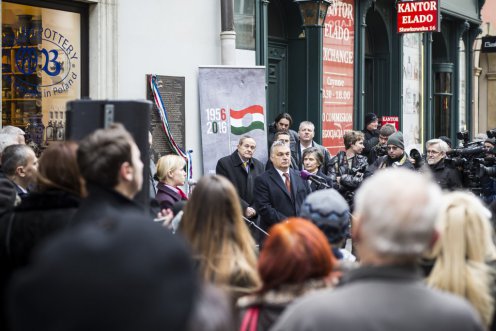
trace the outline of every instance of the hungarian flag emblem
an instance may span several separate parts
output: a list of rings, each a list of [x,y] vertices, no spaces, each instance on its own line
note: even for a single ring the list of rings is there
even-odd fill
[[[230,109],[230,115],[231,133],[235,135],[242,135],[253,130],[257,129],[264,130],[264,118],[263,107],[259,105],[254,105],[241,110]]]

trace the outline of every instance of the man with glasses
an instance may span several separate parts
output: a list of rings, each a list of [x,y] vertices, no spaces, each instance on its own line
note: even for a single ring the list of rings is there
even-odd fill
[[[449,149],[448,143],[440,139],[432,139],[426,142],[427,163],[433,175],[433,179],[438,183],[443,190],[449,190],[451,191],[462,187],[462,182],[460,174],[458,170],[445,164],[446,153]]]
[[[256,148],[256,142],[252,137],[245,135],[240,138],[237,148],[232,154],[224,157],[219,160],[216,166],[216,174],[226,177],[235,187],[239,195],[245,218],[256,218],[257,213],[253,205],[253,198],[254,178],[263,173],[264,169],[263,163],[254,157],[254,155]]]
[[[387,168],[397,168],[399,167],[408,169],[415,170],[414,165],[410,161],[407,155],[404,150],[404,142],[402,133],[398,131],[389,136],[387,143],[387,155],[379,158],[368,168],[365,174],[365,177],[369,177],[377,170]]]

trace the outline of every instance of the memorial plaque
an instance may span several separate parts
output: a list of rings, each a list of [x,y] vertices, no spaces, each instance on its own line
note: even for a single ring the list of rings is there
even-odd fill
[[[179,147],[184,151],[185,149],[185,77],[161,76],[157,74],[157,84],[159,92],[164,104],[172,136]],[[153,139],[152,152],[155,163],[161,156],[174,153],[171,143],[165,133],[160,116],[158,112],[159,111],[152,94],[149,81],[151,75],[147,75],[147,99],[153,101],[153,107],[151,115],[151,131]]]

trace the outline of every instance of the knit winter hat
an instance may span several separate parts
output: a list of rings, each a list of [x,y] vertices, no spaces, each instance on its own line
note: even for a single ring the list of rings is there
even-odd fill
[[[402,132],[399,131],[394,133],[388,138],[387,145],[393,145],[398,147],[404,150],[404,143],[403,136]]]
[[[133,216],[119,215],[108,219],[104,228],[89,224],[68,231],[48,242],[35,257],[34,262],[13,279],[9,299],[10,316],[12,329],[19,330],[107,331],[111,330],[128,331],[145,330],[149,331],[184,330],[192,309],[197,286],[193,263],[186,245],[178,236],[174,236],[158,224]]]
[[[313,222],[326,236],[330,244],[337,244],[347,237],[349,233],[350,219],[349,206],[343,197],[335,189],[329,189],[327,190],[319,190],[308,195],[301,207],[300,216]]]
[[[369,113],[365,115],[364,124],[366,128],[370,123],[371,123],[377,120],[378,120],[378,118],[376,114],[372,113]]]

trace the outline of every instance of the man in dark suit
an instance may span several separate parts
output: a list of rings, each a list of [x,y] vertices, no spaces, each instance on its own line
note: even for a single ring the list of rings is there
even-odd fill
[[[317,147],[324,157],[324,161],[321,167],[321,171],[326,175],[329,175],[332,167],[331,163],[330,165],[331,156],[328,150],[324,147],[315,142],[313,139],[315,135],[315,127],[313,123],[308,121],[304,121],[300,123],[298,133],[299,139],[291,148],[291,153],[297,164],[299,170],[303,170],[303,159],[302,155],[304,150],[311,147]]]
[[[257,213],[253,205],[253,190],[254,178],[263,173],[264,169],[263,163],[253,157],[256,147],[256,141],[251,137],[246,135],[241,137],[236,151],[235,151],[230,155],[219,159],[216,168],[216,174],[224,176],[233,184],[237,191],[241,201],[243,211],[245,217],[252,219],[256,218]]]
[[[281,141],[275,141],[271,148],[270,158],[274,167],[264,173],[256,178],[254,183],[255,187],[254,193],[255,197],[255,206],[261,217],[260,227],[267,231],[271,226],[289,217],[298,215],[303,201],[310,192],[308,185],[300,176],[298,171],[290,169],[291,157],[290,147]]]

